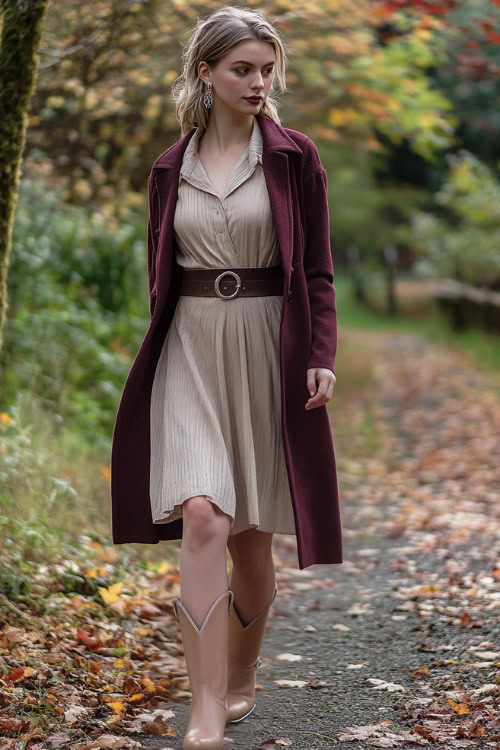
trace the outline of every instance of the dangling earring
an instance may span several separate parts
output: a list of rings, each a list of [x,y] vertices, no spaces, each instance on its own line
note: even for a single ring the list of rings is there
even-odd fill
[[[208,109],[212,106],[213,100],[213,95],[212,86],[211,82],[208,82],[207,87],[203,96],[203,102],[204,106]]]

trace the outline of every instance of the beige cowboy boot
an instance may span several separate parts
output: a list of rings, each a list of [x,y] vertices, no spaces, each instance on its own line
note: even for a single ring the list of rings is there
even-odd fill
[[[228,723],[236,723],[248,717],[255,708],[255,691],[256,671],[261,662],[259,655],[270,608],[277,594],[278,587],[276,583],[271,599],[262,612],[251,621],[247,626],[243,626],[233,605],[229,617],[228,672],[227,702],[228,708]]]
[[[188,725],[183,744],[183,750],[193,750],[200,748],[207,750],[222,750],[224,742],[224,730],[228,716],[226,695],[227,691],[228,627],[228,620],[234,596],[232,591],[228,590],[214,601],[200,629],[196,625],[189,613],[178,598],[173,599],[175,615],[180,627],[192,697],[191,707]]]

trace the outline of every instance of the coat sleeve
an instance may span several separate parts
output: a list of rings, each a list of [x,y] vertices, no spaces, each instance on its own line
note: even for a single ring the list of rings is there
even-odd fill
[[[147,234],[147,259],[148,281],[150,308],[150,315],[153,315],[154,308],[156,301],[156,258],[158,237],[157,228],[158,230],[155,206],[156,194],[156,187],[153,182],[152,174],[150,174],[147,181],[148,189],[148,211]]]
[[[304,269],[308,292],[312,329],[312,346],[307,368],[327,368],[335,372],[335,362],[337,347],[337,323],[336,292],[334,284],[334,272],[330,239],[330,227],[328,197],[328,180],[327,173],[321,163],[317,149],[313,142],[308,138],[310,156],[304,172],[305,232]]]

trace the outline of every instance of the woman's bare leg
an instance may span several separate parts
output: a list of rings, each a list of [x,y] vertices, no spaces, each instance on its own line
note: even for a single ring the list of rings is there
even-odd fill
[[[234,600],[233,605],[244,626],[253,620],[265,607],[269,602],[273,594],[275,582],[275,572],[272,551],[272,544],[273,534],[253,529],[250,529],[228,537],[227,545],[232,559],[232,571],[229,585],[234,594]]]
[[[182,505],[183,517],[183,533],[180,556],[180,578],[181,602],[188,611],[199,628],[200,628],[212,604],[218,596],[228,590],[226,555],[226,547],[232,518],[203,495],[199,495],[187,499]]]

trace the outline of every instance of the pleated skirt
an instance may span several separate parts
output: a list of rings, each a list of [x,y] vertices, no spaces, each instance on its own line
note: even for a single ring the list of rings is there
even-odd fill
[[[209,297],[181,296],[164,342],[154,379],[151,403],[151,461],[150,484],[153,523],[166,523],[182,517],[182,503],[191,496],[203,495],[231,517],[230,535],[253,527],[266,532],[295,534],[295,524],[282,442],[279,355],[279,336],[282,296],[246,297],[227,301]]]

